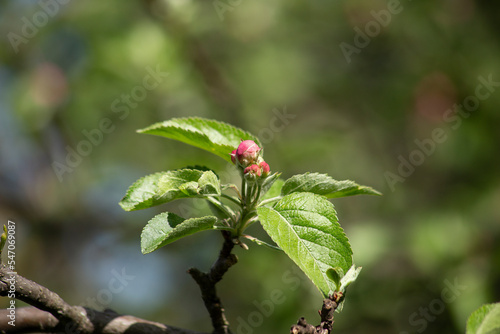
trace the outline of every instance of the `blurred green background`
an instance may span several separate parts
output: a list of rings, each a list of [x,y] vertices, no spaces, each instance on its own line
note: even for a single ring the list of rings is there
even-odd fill
[[[273,171],[282,171],[285,178],[308,171],[325,172],[337,179],[351,179],[384,192],[384,197],[363,196],[333,200],[353,248],[355,264],[364,267],[358,280],[350,287],[343,313],[336,315],[335,333],[464,333],[466,317],[483,303],[500,301],[500,130],[500,67],[500,2],[481,0],[394,1],[362,0],[343,1],[157,0],[132,1],[0,0],[0,224],[16,222],[16,271],[56,291],[70,303],[112,309],[181,327],[210,332],[210,323],[197,288],[185,271],[193,265],[207,271],[216,257],[222,240],[218,233],[201,233],[144,256],[140,253],[140,231],[149,219],[164,209],[181,214],[198,214],[205,209],[199,203],[179,201],[155,209],[126,213],[117,204],[130,184],[145,174],[202,163],[227,176],[232,169],[223,160],[195,148],[166,139],[134,133],[136,129],[174,117],[200,116],[227,122],[258,135],[265,144],[265,157]],[[322,296],[284,254],[250,244],[250,251],[235,250],[241,262],[231,269],[218,288],[235,333],[286,333],[301,315],[316,324]],[[122,273],[121,285],[109,287],[118,273]],[[282,292],[279,303],[268,301]],[[452,106],[466,103],[462,112]],[[262,235],[258,225],[251,232]]]

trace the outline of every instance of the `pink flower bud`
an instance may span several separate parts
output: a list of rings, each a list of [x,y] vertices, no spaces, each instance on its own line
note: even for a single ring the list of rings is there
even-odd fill
[[[237,150],[235,148],[235,151],[234,149],[230,155],[231,155],[231,161],[234,163],[232,164],[236,164],[236,154]]]
[[[244,174],[249,176],[260,177],[261,175],[261,169],[258,165],[254,164],[252,164],[244,169]]]
[[[261,170],[263,178],[268,176],[270,172],[270,168],[268,164],[264,161],[260,162],[259,166]]]
[[[256,162],[259,156],[260,148],[254,141],[250,140],[246,140],[241,142],[236,151],[236,158],[242,167],[246,167]]]

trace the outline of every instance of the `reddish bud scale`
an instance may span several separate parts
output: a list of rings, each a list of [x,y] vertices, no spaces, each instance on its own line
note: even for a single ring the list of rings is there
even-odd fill
[[[267,177],[268,176],[270,172],[270,168],[268,164],[264,161],[260,162],[259,166],[261,170],[261,173],[263,177]]]
[[[236,164],[236,151],[238,150],[233,150],[231,154],[231,160],[233,164]]]

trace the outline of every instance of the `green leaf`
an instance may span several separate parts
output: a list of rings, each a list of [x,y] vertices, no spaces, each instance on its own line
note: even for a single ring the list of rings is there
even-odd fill
[[[215,171],[206,166],[202,165],[188,165],[183,168],[179,168],[179,170],[184,169],[191,169],[203,171],[211,171],[215,173]]]
[[[162,177],[169,174],[166,172],[162,172],[148,175],[138,180],[131,185],[122,199],[118,204],[126,211],[137,210],[147,208],[164,203],[164,202],[160,200],[160,196],[158,189],[159,182]]]
[[[138,130],[139,133],[143,133],[161,136],[180,141],[185,143],[205,150],[215,154],[231,163],[231,158],[230,153],[237,148],[242,140],[252,140],[256,142],[259,147],[262,147],[257,138],[249,133],[241,129],[225,123],[212,120],[193,117],[195,118],[176,118],[166,121],[154,124],[144,129]]]
[[[270,187],[265,183],[262,186],[262,191],[265,195],[261,196],[261,201],[271,198],[280,196],[281,192],[281,188],[285,182],[283,179],[281,179],[277,178],[271,181],[273,182]],[[264,193],[264,185],[266,185],[269,189]],[[278,174],[278,176],[276,177],[278,177],[282,174]]]
[[[354,264],[348,271],[341,279],[340,282],[340,286],[338,291],[345,293],[346,290],[348,286],[356,280],[359,274],[362,269],[362,267],[356,267]]]
[[[301,268],[322,293],[326,297],[335,291],[338,286],[328,277],[327,270],[335,267],[342,278],[352,265],[352,251],[348,240],[339,224],[333,204],[323,197],[310,193],[294,193],[286,196],[275,204],[274,208],[262,207],[257,208],[259,220],[264,228],[278,246]]]
[[[467,322],[466,334],[496,334],[500,333],[500,303],[496,303],[494,304],[487,304],[482,306],[478,309],[473,312],[469,318]]]
[[[198,183],[194,181],[191,181],[180,185],[178,189],[188,197],[195,197],[198,193]]]
[[[210,171],[206,171],[201,176],[198,181],[198,194],[207,196],[212,195],[221,196],[221,186],[218,178],[214,172]]]
[[[141,235],[141,250],[144,255],[175,241],[181,238],[192,234],[201,231],[213,229],[217,221],[217,218],[213,216],[209,216],[198,218],[185,219],[172,213],[164,212],[152,218],[144,228]]]
[[[157,173],[144,177],[135,182],[128,190],[126,194],[119,204],[124,210],[129,211],[148,208],[182,198],[195,197],[201,197],[211,195],[220,196],[220,184],[216,175],[211,171],[205,171],[190,169],[179,170]]]
[[[338,291],[338,289],[340,286],[341,275],[343,274],[343,270],[339,267],[334,267],[336,268],[331,268],[326,271],[326,274],[328,278],[334,282],[336,287],[335,291]]]
[[[310,192],[316,194],[325,196],[328,198],[336,198],[361,194],[374,195],[381,195],[381,193],[370,187],[358,185],[354,182],[349,180],[339,181],[334,179],[326,174],[312,173],[307,173],[293,176],[286,181],[282,189],[282,196],[297,192]]]
[[[226,219],[228,218],[227,214],[222,210],[211,202],[207,200],[207,204],[212,214],[221,220]]]
[[[280,191],[282,186],[284,182],[283,180],[279,179],[281,173],[275,173],[271,175],[270,175],[266,178],[262,184],[261,195],[262,199],[274,197],[280,195]]]
[[[342,292],[345,295],[346,290],[348,286],[356,280],[362,268],[363,267],[357,267],[353,264],[352,266],[342,278],[339,268],[330,268],[327,272],[328,277],[335,282],[337,287],[338,287],[336,291]],[[345,298],[343,298],[336,308],[336,312],[340,313],[344,307]]]

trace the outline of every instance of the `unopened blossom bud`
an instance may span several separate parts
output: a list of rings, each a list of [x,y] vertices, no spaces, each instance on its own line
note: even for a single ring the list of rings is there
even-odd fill
[[[263,177],[267,177],[268,176],[270,172],[270,168],[268,164],[264,161],[260,162],[259,166],[261,170],[261,174]]]
[[[259,156],[260,148],[254,141],[250,140],[246,140],[241,142],[236,151],[236,158],[242,167],[246,167],[256,162]]]
[[[254,164],[252,164],[244,169],[244,175],[246,175],[254,177],[260,177],[261,175],[261,169],[258,165]]]
[[[230,155],[231,155],[231,161],[234,163],[232,164],[236,164],[236,154],[237,150],[236,149],[232,151]]]

